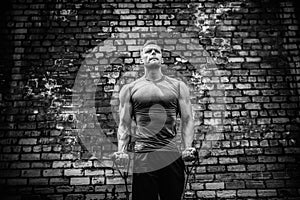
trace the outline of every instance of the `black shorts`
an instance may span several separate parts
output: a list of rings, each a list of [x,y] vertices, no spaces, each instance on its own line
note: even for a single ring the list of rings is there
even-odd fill
[[[161,159],[169,159],[173,156],[176,156],[176,159],[168,165],[153,171],[148,171],[143,173],[142,174],[140,170],[139,173],[133,173],[132,196],[132,200],[180,200],[184,189],[184,182],[185,178],[184,171],[184,163],[182,159],[177,152],[162,152],[155,154],[136,154],[134,161],[136,166],[141,167],[147,167],[147,162],[155,162]],[[141,163],[137,162],[140,161]]]

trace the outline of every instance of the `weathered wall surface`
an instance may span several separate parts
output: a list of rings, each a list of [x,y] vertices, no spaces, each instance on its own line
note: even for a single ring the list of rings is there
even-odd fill
[[[113,167],[109,154],[116,150],[116,133],[118,118],[118,92],[123,85],[134,80],[143,74],[139,59],[139,49],[146,39],[158,39],[164,44],[164,72],[170,76],[183,80],[190,86],[195,124],[195,145],[199,151],[201,162],[193,171],[185,195],[185,199],[300,199],[299,155],[300,151],[300,139],[299,94],[300,90],[299,21],[296,1],[289,0],[275,1],[268,0],[232,1],[211,0],[185,1],[154,0],[150,1],[86,0],[67,1],[63,0],[14,0],[1,7],[0,20],[0,78],[0,113],[0,153],[0,188],[3,199],[123,199],[127,196],[124,181]]]

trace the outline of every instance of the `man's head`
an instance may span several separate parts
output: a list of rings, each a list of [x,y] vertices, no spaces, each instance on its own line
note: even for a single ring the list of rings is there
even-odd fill
[[[143,46],[140,53],[141,53],[141,57],[143,64],[147,67],[152,67],[150,66],[156,67],[160,67],[160,66],[162,63],[162,50],[159,44],[154,40],[148,40]]]

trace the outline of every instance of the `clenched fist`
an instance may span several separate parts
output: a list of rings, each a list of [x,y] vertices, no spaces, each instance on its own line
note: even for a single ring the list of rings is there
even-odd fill
[[[196,159],[196,156],[197,152],[195,148],[193,147],[189,147],[185,149],[182,153],[182,159],[185,161],[192,161]]]
[[[127,166],[129,162],[129,155],[127,153],[123,152],[115,152],[114,154],[113,152],[112,158],[116,163],[118,165],[123,166]]]

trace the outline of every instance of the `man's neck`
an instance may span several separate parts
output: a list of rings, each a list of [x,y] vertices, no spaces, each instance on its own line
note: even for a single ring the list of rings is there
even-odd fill
[[[160,80],[163,76],[162,71],[161,73],[161,68],[159,67],[160,68],[148,69],[150,68],[145,68],[145,77],[147,80],[154,81]]]

